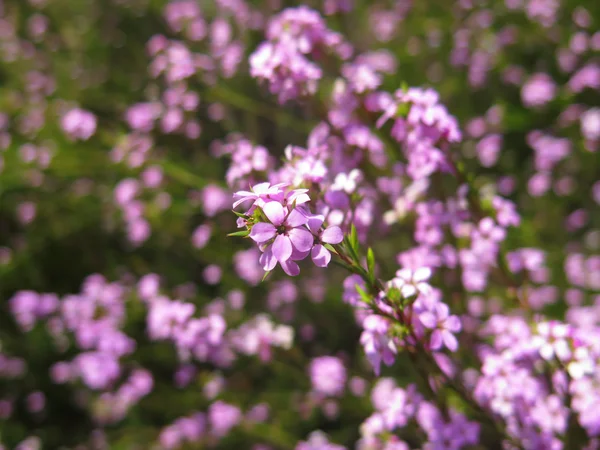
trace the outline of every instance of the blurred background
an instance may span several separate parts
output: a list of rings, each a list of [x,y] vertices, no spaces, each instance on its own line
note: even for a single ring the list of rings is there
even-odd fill
[[[0,0],[0,361],[0,441],[7,449],[112,448],[292,448],[316,428],[326,431],[334,442],[351,447],[359,438],[359,426],[373,409],[364,394],[375,379],[358,344],[360,332],[350,307],[341,301],[342,271],[305,269],[303,282],[275,273],[263,284],[257,251],[245,240],[225,237],[236,228],[231,209],[231,144],[241,137],[270,151],[269,167],[277,166],[287,144],[305,146],[310,132],[323,118],[321,108],[341,71],[338,63],[323,63],[323,79],[315,98],[323,102],[279,104],[276,96],[249,74],[248,57],[265,38],[266,24],[277,12],[300,3],[275,0]],[[599,3],[570,0],[524,0],[396,1],[326,0],[301,3],[321,12],[329,28],[339,32],[358,52],[375,51],[393,69],[384,75],[381,89],[392,92],[404,85],[433,87],[462,127],[463,140],[458,149],[474,186],[500,193],[515,202],[521,215],[520,228],[508,234],[508,247],[544,248],[551,280],[537,296],[541,300],[563,296],[588,299],[598,291],[600,236],[600,126]],[[165,329],[190,312],[182,305],[154,312],[146,300],[153,295],[188,303],[204,313],[206,331],[219,329],[221,317],[231,331],[253,322],[260,312],[270,313],[264,324],[238,333],[241,341],[256,337],[256,329],[283,326],[294,330],[294,347],[286,350],[285,329],[270,332],[265,349],[210,357],[211,348],[189,362],[173,342],[159,338]],[[348,389],[333,400],[310,394],[309,362],[319,355],[337,355],[346,365]],[[387,276],[396,270],[395,254],[411,244],[410,223],[396,225],[394,239],[373,242],[374,250],[388,263]],[[102,334],[120,358],[106,361],[89,350]],[[566,302],[547,302],[549,314],[564,315]],[[591,282],[572,283],[580,271],[597,274]],[[398,363],[390,374],[410,378],[409,369]],[[190,419],[174,428],[168,426],[183,417]]]

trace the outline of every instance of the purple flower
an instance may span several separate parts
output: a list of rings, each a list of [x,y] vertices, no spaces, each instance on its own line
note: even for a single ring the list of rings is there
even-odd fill
[[[556,94],[556,85],[550,76],[544,73],[535,73],[523,86],[521,92],[521,96],[523,103],[526,107],[540,107],[552,100]]]
[[[216,362],[224,362],[219,359],[228,357],[224,343],[224,335],[226,328],[226,322],[219,314],[210,314],[209,316],[200,318],[194,318],[189,320],[181,326],[173,327],[172,335],[182,356],[187,357],[191,355],[201,361],[205,361],[212,360]]]
[[[392,431],[395,429],[404,427],[408,422],[414,416],[416,408],[414,401],[415,394],[412,389],[408,391],[401,388],[395,388],[389,392],[388,391],[385,401],[385,408],[382,414],[382,416],[386,429]]]
[[[200,249],[204,248],[210,240],[212,229],[210,224],[204,224],[197,227],[192,234],[192,243],[195,248]]]
[[[482,166],[487,167],[491,167],[495,165],[498,159],[499,153],[500,152],[503,140],[501,135],[497,134],[489,134],[479,141],[476,147],[477,153]]]
[[[349,57],[352,51],[351,46],[339,34],[329,30],[319,13],[304,6],[294,8],[288,8],[271,19],[267,27],[267,35],[268,41],[262,43],[249,57],[250,71],[251,76],[268,82],[271,93],[278,95],[278,100],[282,104],[291,99],[306,95],[315,93],[322,74],[322,69],[308,58],[322,51],[333,51],[342,59]]]
[[[30,436],[18,444],[15,448],[15,450],[40,450],[42,447],[42,442],[40,438],[36,436]]]
[[[154,102],[152,103],[138,103],[128,108],[125,114],[125,119],[131,129],[143,132],[149,132],[153,129],[155,121],[160,117],[161,111],[161,104]]]
[[[311,433],[307,441],[300,441],[294,450],[346,450],[346,448],[340,445],[329,442],[327,435],[320,431],[316,431]]]
[[[346,379],[346,370],[341,360],[338,358],[330,356],[324,356],[313,359],[310,365],[310,374],[313,390],[318,393],[328,396],[340,396],[344,390]]]
[[[18,205],[17,210],[17,215],[19,222],[25,225],[29,224],[35,219],[36,213],[36,207],[35,203],[31,202],[23,202]]]
[[[184,325],[193,315],[195,308],[193,304],[179,301],[170,301],[165,298],[158,298],[149,303],[149,310],[146,319],[148,333],[150,338],[154,340],[167,339],[172,337],[175,331]]]
[[[242,418],[242,414],[240,410],[237,406],[231,405],[222,401],[217,401],[211,405],[208,412],[208,416],[211,427],[211,430],[214,435],[218,437],[223,437],[235,426],[239,423]]]
[[[204,212],[209,217],[214,217],[218,213],[227,209],[230,199],[228,192],[224,189],[214,184],[210,184],[202,190],[201,195]]]
[[[311,253],[311,257],[316,266],[321,267],[327,267],[331,259],[331,254],[323,244],[339,244],[343,239],[343,231],[337,226],[331,226],[325,229],[321,228],[325,217],[321,215],[316,215],[308,218],[308,222],[307,223],[315,239],[315,244],[312,249]]]
[[[61,127],[66,134],[73,139],[87,140],[96,132],[96,117],[90,112],[77,108],[75,108],[66,113],[62,118],[61,123]]]
[[[272,200],[277,201],[282,200],[284,196],[283,188],[287,186],[287,183],[276,184],[272,186],[267,181],[256,185],[251,188],[251,191],[239,191],[234,194],[234,198],[238,198],[233,204],[233,208],[235,208],[239,205],[249,200],[253,200],[255,205],[263,207],[264,203]]]
[[[287,349],[291,347],[293,340],[293,328],[286,325],[276,325],[264,314],[259,314],[254,319],[243,324],[240,328],[229,333],[229,338],[233,347],[238,351],[248,355],[258,355],[262,361],[269,361],[272,357],[271,347],[281,347]]]
[[[581,132],[585,139],[596,141],[600,140],[600,108],[592,108],[583,113],[580,118],[581,124]]]
[[[139,297],[144,300],[149,300],[153,298],[158,295],[160,286],[160,279],[157,274],[149,273],[140,278],[137,288]]]
[[[117,379],[120,373],[120,366],[118,360],[113,356],[106,353],[98,352],[87,352],[79,355],[74,362],[81,377],[84,383],[92,389],[98,390],[107,388],[113,381]]]
[[[313,235],[304,226],[308,223],[308,218],[295,209],[289,211],[276,201],[270,201],[263,206],[262,210],[271,223],[259,222],[252,227],[250,238],[260,245],[263,252],[261,263],[265,271],[273,270],[278,261],[288,275],[296,275],[300,272],[297,264],[290,260],[303,259],[312,247],[314,242]]]
[[[240,187],[253,182],[254,175],[258,172],[265,172],[273,168],[274,163],[274,159],[265,147],[261,146],[255,146],[249,141],[244,139],[240,139],[216,148],[214,153],[219,155],[226,154],[231,154],[231,163],[225,177],[227,182],[230,187]]]
[[[453,333],[460,331],[461,325],[459,318],[454,315],[450,315],[448,306],[440,302],[435,304],[434,309],[430,311],[425,311],[419,314],[419,319],[424,326],[430,329],[434,329],[430,341],[430,346],[432,350],[440,350],[444,344],[450,351],[456,351],[458,347],[458,342]]]
[[[263,42],[250,57],[250,75],[256,78],[268,80],[271,93],[278,94],[279,103],[282,104],[289,100],[302,96],[315,93],[322,74],[321,69],[296,49],[294,45],[288,41],[275,44],[268,42]]]
[[[355,63],[347,64],[342,67],[342,75],[349,81],[352,88],[355,92],[360,94],[370,90],[374,90],[381,85],[383,77],[370,65],[365,62],[361,63]]]
[[[200,413],[193,414],[193,415],[179,418],[173,423],[162,430],[159,436],[160,446],[168,450],[179,448],[185,441],[192,443],[196,442],[201,438],[204,433],[206,420],[204,414]]]
[[[234,268],[237,275],[246,282],[251,285],[257,285],[260,281],[263,275],[263,272],[258,261],[260,254],[259,250],[256,248],[250,248],[250,249],[237,252],[233,257]]]
[[[26,399],[26,404],[28,411],[32,413],[36,413],[40,412],[45,408],[46,402],[46,398],[43,392],[39,391],[35,391],[28,395]]]
[[[376,315],[370,315],[365,318],[362,325],[364,330],[360,337],[360,341],[364,348],[367,358],[373,367],[375,374],[379,376],[380,370],[380,365],[382,361],[388,366],[393,364],[397,350],[395,342],[388,334],[389,328],[389,324],[387,320],[380,316]]]

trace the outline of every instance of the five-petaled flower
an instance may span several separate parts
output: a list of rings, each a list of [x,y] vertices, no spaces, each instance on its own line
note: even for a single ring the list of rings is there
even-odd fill
[[[426,328],[433,329],[430,340],[430,347],[433,351],[441,349],[443,345],[452,351],[456,351],[458,347],[458,342],[454,334],[461,329],[460,319],[454,315],[450,315],[449,307],[445,304],[440,302],[435,304],[433,310],[423,312],[418,315],[421,322]]]
[[[307,225],[315,237],[315,244],[312,248],[311,257],[315,265],[319,267],[327,267],[331,259],[331,252],[322,244],[339,244],[343,239],[343,231],[337,226],[331,226],[325,229],[322,229],[322,225],[324,221],[324,216],[320,215],[316,215],[308,218]]]
[[[307,204],[310,200],[307,189],[298,189],[286,190],[288,183],[271,184],[267,182],[255,185],[248,191],[239,191],[234,194],[234,208],[247,201],[253,202],[249,209],[239,217],[237,223],[240,228],[248,228],[247,236],[257,243],[262,253],[259,261],[265,271],[270,272],[279,263],[287,274],[293,276],[298,275],[300,271],[297,261],[305,259],[310,252],[313,262],[319,267],[326,267],[331,259],[331,252],[326,248],[326,244],[335,245],[343,241],[343,232],[338,226],[323,227],[325,216],[312,214]]]
[[[298,266],[293,260],[302,259],[302,254],[306,255],[313,245],[313,235],[305,226],[308,220],[306,216],[295,209],[290,210],[274,200],[265,204],[261,209],[270,222],[258,222],[252,228],[249,237],[258,244],[263,252],[260,261],[265,271],[273,270],[279,261],[285,272],[291,275],[296,275],[300,272]]]

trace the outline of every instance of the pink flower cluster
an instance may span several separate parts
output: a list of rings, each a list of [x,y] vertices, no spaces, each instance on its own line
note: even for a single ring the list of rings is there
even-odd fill
[[[322,69],[307,57],[327,52],[333,53],[345,60],[352,54],[352,48],[349,43],[345,42],[341,35],[328,29],[324,21],[317,11],[312,10],[305,6],[288,9],[272,19],[267,26],[267,34],[268,41],[261,44],[249,58],[251,76],[268,82],[270,92],[277,95],[280,104],[302,96],[310,96],[316,93],[318,82],[322,76]]]
[[[248,236],[257,243],[261,251],[260,262],[266,272],[273,270],[278,263],[288,275],[295,276],[301,272],[296,261],[304,260],[309,254],[317,267],[326,267],[331,259],[331,251],[325,246],[339,244],[343,239],[343,234],[338,226],[323,227],[324,216],[311,213],[307,206],[310,201],[307,189],[284,190],[288,185],[284,183],[273,185],[262,183],[253,187],[251,191],[239,191],[234,194],[234,207],[251,200],[253,205],[238,219],[238,227],[246,227],[249,231]]]

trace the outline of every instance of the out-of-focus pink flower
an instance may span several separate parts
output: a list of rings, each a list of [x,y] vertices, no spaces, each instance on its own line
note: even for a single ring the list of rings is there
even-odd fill
[[[95,116],[90,112],[79,108],[75,108],[66,113],[61,120],[61,126],[64,132],[72,139],[87,140],[96,132],[97,121]]]

